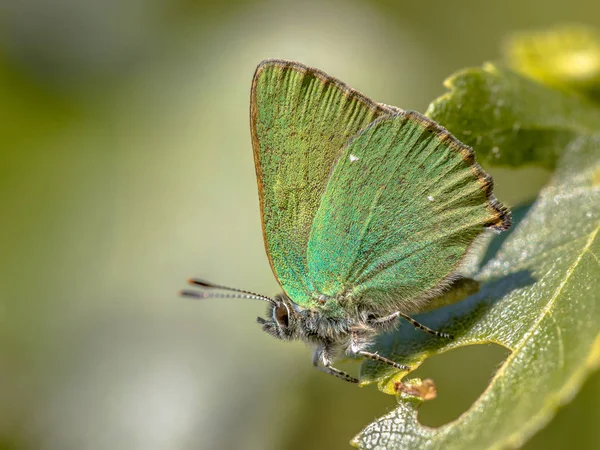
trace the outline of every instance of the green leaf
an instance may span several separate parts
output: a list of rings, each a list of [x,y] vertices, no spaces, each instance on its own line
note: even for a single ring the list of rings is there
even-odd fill
[[[506,164],[519,165],[521,161],[535,162],[537,157],[557,167],[553,178],[495,254],[474,277],[481,285],[480,291],[463,301],[416,317],[424,325],[453,334],[454,340],[446,340],[427,335],[405,324],[395,333],[381,336],[375,346],[380,354],[415,369],[429,356],[472,344],[497,343],[511,350],[511,354],[498,370],[487,389],[468,411],[454,421],[436,429],[423,426],[417,421],[417,409],[423,400],[409,391],[418,392],[418,386],[398,391],[399,381],[407,374],[371,361],[364,362],[361,369],[361,384],[377,383],[382,391],[397,395],[399,407],[366,427],[351,443],[361,448],[474,449],[517,447],[548,422],[560,407],[574,396],[587,376],[600,366],[600,161],[600,111],[576,95],[555,91],[525,79],[516,74],[487,65],[484,69],[470,69],[453,78],[451,93],[435,103],[428,111],[456,134],[456,126],[470,126],[479,133],[481,144],[489,148],[500,140],[507,147],[501,156]],[[525,147],[518,136],[501,131],[514,129],[511,119],[520,125],[530,124]],[[484,108],[483,94],[494,95],[495,101],[505,101],[498,115],[495,108]],[[447,107],[446,115],[432,113],[443,111]],[[586,114],[586,121],[578,122]]]
[[[505,45],[506,58],[515,70],[542,83],[564,90],[572,90],[600,102],[600,36],[595,30],[580,26],[569,26],[538,32],[527,32],[514,35]]]
[[[592,103],[575,94],[551,89],[511,71],[492,64],[487,64],[480,68],[466,69],[446,80],[445,85],[450,91],[430,104],[426,115],[447,128],[461,141],[475,148],[478,161],[483,164],[518,167],[529,164],[553,169],[567,144],[581,135],[588,135],[600,130],[600,110]]]

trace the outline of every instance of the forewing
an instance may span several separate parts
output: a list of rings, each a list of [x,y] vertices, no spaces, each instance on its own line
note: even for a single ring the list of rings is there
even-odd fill
[[[251,94],[251,131],[258,184],[265,245],[272,269],[283,289],[298,304],[308,303],[312,290],[308,277],[306,257],[307,245],[312,223],[334,165],[351,137],[379,117],[392,115],[396,109],[376,103],[334,78],[299,63],[279,60],[266,60],[259,65],[254,76]]]
[[[393,117],[379,119],[351,141],[334,169],[313,224],[308,247],[309,275],[316,291],[330,297],[349,298],[358,303],[369,303],[374,307],[412,310],[419,302],[438,293],[456,270],[474,239],[486,228],[505,229],[510,225],[510,213],[493,198],[491,180],[475,162],[472,150],[459,142],[444,129],[418,113],[402,112]]]

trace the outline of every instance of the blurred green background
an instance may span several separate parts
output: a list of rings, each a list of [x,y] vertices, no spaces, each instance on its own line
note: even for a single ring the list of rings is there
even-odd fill
[[[195,276],[267,294],[278,292],[263,247],[248,122],[249,87],[255,64],[267,57],[293,58],[331,73],[378,101],[420,111],[444,91],[442,80],[457,69],[499,57],[500,42],[509,32],[575,22],[600,27],[600,3],[587,0],[385,2],[381,0],[200,2],[191,0],[26,0],[0,6],[0,140],[0,449],[141,449],[343,449],[361,428],[395,406],[395,400],[372,387],[360,389],[312,369],[310,350],[299,343],[283,344],[262,333],[254,320],[265,308],[258,302],[231,300],[196,302],[176,296],[188,277]],[[500,347],[465,348],[428,360],[415,375],[436,379],[439,398],[423,405],[421,421],[434,427],[459,416],[477,397],[507,353]],[[529,441],[528,449],[600,448],[600,378],[597,374],[545,430]],[[514,172],[495,168],[498,198],[512,206],[533,199],[549,174],[533,168]]]

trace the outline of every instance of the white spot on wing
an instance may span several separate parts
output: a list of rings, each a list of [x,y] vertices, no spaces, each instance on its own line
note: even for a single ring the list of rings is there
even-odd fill
[[[349,160],[352,162],[354,162],[360,159],[356,156],[352,154],[349,155]]]

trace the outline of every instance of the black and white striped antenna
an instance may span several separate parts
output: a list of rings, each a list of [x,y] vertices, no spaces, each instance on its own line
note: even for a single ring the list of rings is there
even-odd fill
[[[275,300],[265,296],[252,292],[240,289],[219,285],[199,279],[189,279],[188,283],[194,286],[198,286],[207,290],[198,291],[190,290],[184,290],[180,292],[180,295],[197,299],[218,298],[239,298],[259,300],[266,301],[272,304],[276,304]],[[229,291],[229,293],[217,292],[213,292],[213,290],[219,291]]]

